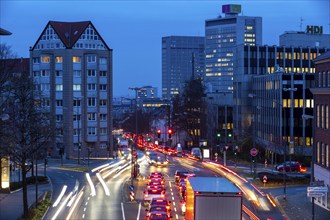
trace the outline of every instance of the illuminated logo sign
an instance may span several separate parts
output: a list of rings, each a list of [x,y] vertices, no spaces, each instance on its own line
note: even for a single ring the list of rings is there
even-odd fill
[[[311,34],[323,34],[323,27],[321,26],[315,26],[307,25],[306,29],[306,33]]]

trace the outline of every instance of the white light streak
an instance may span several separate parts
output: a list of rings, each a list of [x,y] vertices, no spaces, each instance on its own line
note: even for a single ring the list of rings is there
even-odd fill
[[[96,175],[101,183],[105,192],[106,195],[109,196],[110,196],[110,193],[108,188],[100,174],[101,173],[96,173]]]
[[[122,215],[123,219],[124,220],[125,220],[125,215],[123,203],[121,202]]]
[[[139,204],[139,206],[137,218],[137,220],[139,220],[140,216],[141,205],[141,201]]]
[[[56,207],[59,203],[63,196],[67,188],[67,185],[64,185],[60,194],[57,199],[53,205],[53,207]]]
[[[84,192],[83,193],[84,186],[79,193],[78,196],[78,197],[73,206],[70,210],[70,211],[66,219],[66,220],[70,220],[71,218],[71,216],[74,210],[76,209],[77,205],[81,198]]]
[[[91,189],[91,196],[95,196],[96,194],[95,186],[94,185],[90,177],[89,173],[86,173],[86,177]]]
[[[70,193],[67,197],[63,202],[56,212],[52,219],[53,220],[57,219],[57,217],[60,212],[66,204],[70,198],[72,194],[72,192],[70,192]]]

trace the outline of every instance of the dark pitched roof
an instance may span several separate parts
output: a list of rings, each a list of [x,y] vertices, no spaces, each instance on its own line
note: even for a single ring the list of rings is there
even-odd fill
[[[330,58],[330,50],[326,52],[317,57],[312,61],[315,62],[329,58]]]
[[[89,25],[91,25],[98,35],[108,50],[110,50],[110,49],[95,28],[91,21],[71,22],[70,22],[49,21],[48,23],[42,32],[37,41],[31,50],[33,50],[34,49],[41,38],[46,29],[47,29],[48,25],[51,25],[56,33],[59,37],[67,49],[71,49],[74,45],[79,39],[81,35]]]
[[[0,28],[0,35],[11,35],[12,33],[2,28]]]
[[[64,22],[50,21],[49,23],[54,29],[54,30],[62,41],[66,48],[72,48],[73,46],[79,38],[80,36],[84,31],[91,23],[90,21],[74,22]]]

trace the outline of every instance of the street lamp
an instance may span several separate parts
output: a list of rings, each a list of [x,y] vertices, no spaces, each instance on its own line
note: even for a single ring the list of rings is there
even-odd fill
[[[315,155],[315,151],[314,142],[313,140],[312,150],[312,154],[311,171],[311,175],[310,184],[312,187],[314,180],[314,171]],[[312,220],[316,219],[315,218],[315,197],[312,197]],[[314,116],[305,114],[303,114],[302,117],[303,120],[314,119]],[[314,134],[312,134],[312,137],[314,137]],[[312,129],[313,132],[314,128],[314,126]]]

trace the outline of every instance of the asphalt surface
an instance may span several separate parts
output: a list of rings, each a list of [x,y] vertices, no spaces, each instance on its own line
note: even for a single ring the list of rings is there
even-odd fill
[[[262,187],[262,191],[271,193],[274,198],[276,198],[277,203],[283,215],[287,217],[287,219],[297,220],[306,219],[312,219],[312,204],[307,196],[307,186],[288,186],[287,189],[286,200],[283,199],[283,187],[272,188]],[[23,193],[21,189],[10,193],[0,193],[0,219],[13,220],[19,219],[23,214]],[[315,204],[314,215],[316,220],[330,220],[330,211],[322,208]],[[29,208],[33,205],[36,199],[36,190],[35,185],[29,185],[27,189],[28,201]],[[51,183],[38,185],[38,198],[40,198],[47,192],[52,192],[52,187]],[[135,195],[137,200],[141,200],[143,197],[142,190],[138,190],[141,186],[138,181],[134,181],[135,191],[137,194]],[[241,168],[239,174],[250,173],[250,168],[248,164],[237,164],[237,168]],[[65,160],[63,165],[68,165],[76,163],[76,161]],[[50,159],[48,164],[52,165],[52,163],[61,164],[57,161]],[[93,167],[93,163],[98,164],[102,161],[91,162],[90,166]],[[234,168],[236,167],[229,163],[228,168]],[[258,171],[259,171],[263,164],[259,164]],[[126,183],[127,187],[130,183]],[[130,198],[126,198],[127,201]]]

